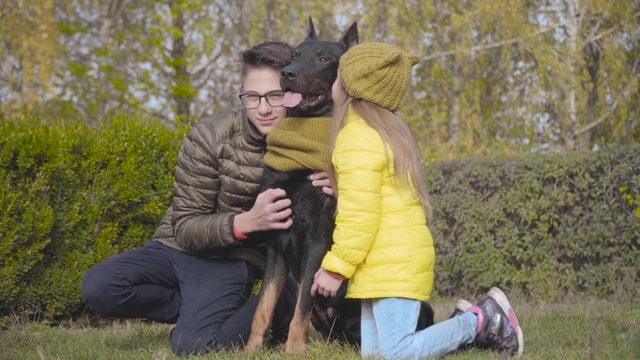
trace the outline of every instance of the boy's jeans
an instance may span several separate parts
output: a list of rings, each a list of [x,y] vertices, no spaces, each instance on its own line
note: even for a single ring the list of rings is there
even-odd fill
[[[255,278],[255,270],[243,260],[230,260],[210,259],[178,251],[155,241],[149,241],[144,248],[131,250],[114,256],[90,269],[83,279],[83,294],[90,307],[96,312],[106,316],[122,318],[145,318],[166,323],[176,323],[175,327],[171,333],[171,344],[174,351],[180,355],[235,348],[243,345],[249,335],[258,297],[250,298]],[[296,285],[289,279],[277,304],[273,320],[272,333],[275,342],[285,340],[296,303]]]

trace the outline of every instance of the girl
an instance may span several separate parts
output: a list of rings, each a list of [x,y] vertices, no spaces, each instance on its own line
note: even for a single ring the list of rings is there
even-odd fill
[[[361,355],[388,358],[419,358],[440,356],[464,346],[473,345],[494,349],[510,355],[521,354],[523,349],[523,337],[514,313],[505,295],[498,288],[492,288],[484,299],[460,314],[419,332],[415,332],[421,301],[428,300],[433,287],[435,255],[433,240],[425,222],[431,215],[431,208],[421,173],[417,148],[407,124],[395,113],[410,81],[412,66],[419,62],[419,57],[410,55],[391,45],[379,43],[364,43],[352,47],[341,57],[339,73],[332,89],[334,108],[330,145],[331,164],[329,168],[333,187],[337,191],[338,209],[332,247],[324,258],[311,290],[312,295],[334,296],[343,280],[349,279],[347,297],[362,299],[361,338]]]

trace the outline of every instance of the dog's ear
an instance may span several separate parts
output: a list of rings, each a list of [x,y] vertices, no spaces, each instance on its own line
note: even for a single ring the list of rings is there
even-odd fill
[[[311,16],[309,16],[309,29],[308,33],[307,38],[316,39],[317,39],[317,37],[314,26]]]
[[[348,49],[355,45],[359,43],[359,36],[357,26],[357,22],[354,22],[347,30],[343,35],[341,41],[344,45],[346,49]]]

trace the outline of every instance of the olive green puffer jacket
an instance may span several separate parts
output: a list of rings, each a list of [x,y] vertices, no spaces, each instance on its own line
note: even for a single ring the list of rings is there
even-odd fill
[[[173,201],[166,213],[154,235],[154,239],[168,246],[183,251],[209,257],[236,259],[243,259],[262,270],[264,264],[265,246],[256,240],[257,236],[249,236],[246,240],[240,241],[233,236],[233,219],[236,214],[247,211],[252,207],[259,192],[259,181],[262,174],[263,159],[266,149],[265,140],[250,122],[243,107],[239,106],[205,118],[193,126],[182,144],[178,157],[174,181]]]

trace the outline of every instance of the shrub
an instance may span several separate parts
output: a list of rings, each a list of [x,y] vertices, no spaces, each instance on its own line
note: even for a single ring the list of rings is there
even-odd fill
[[[492,286],[521,289],[534,297],[551,298],[569,292],[581,291],[594,294],[610,294],[622,300],[640,295],[638,264],[640,260],[640,144],[586,152],[521,156],[517,158],[485,158],[435,162],[426,169],[426,179],[434,209],[434,220],[429,225],[436,244],[436,290],[443,295],[479,294]],[[150,238],[171,199],[173,174],[178,148],[185,132],[166,128],[156,121],[121,116],[92,127],[68,120],[46,126],[33,116],[0,122],[0,173],[2,184],[0,198],[0,326],[10,316],[52,319],[71,316],[82,310],[81,279],[89,268],[115,254],[141,246]]]
[[[487,158],[437,162],[428,168],[427,180],[434,208],[434,221],[430,225],[437,247],[436,289],[443,294],[478,293],[492,286],[519,287],[531,295],[548,298],[575,291],[585,291],[596,294],[612,294],[622,282],[631,281],[637,292],[640,240],[640,145],[609,148],[594,152],[576,152],[560,154],[537,154],[508,159]],[[609,264],[617,264],[617,282],[613,282]]]
[[[75,313],[81,306],[81,280],[85,272],[92,266],[115,254],[144,244],[151,236],[170,201],[175,160],[182,135],[154,121],[119,116],[91,128],[74,121],[63,121],[47,126],[34,117],[6,120],[0,126],[0,168],[4,190],[0,194],[0,259],[4,265],[0,273],[0,317],[6,315],[55,317]]]

